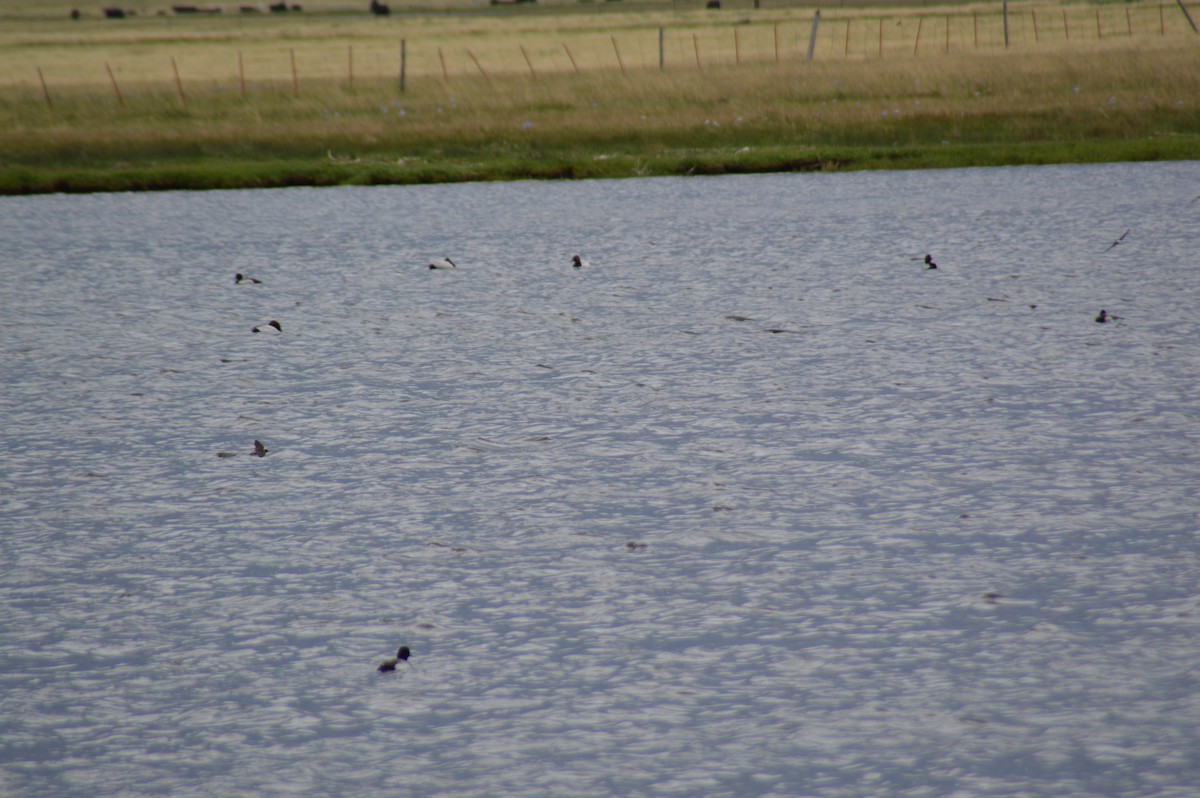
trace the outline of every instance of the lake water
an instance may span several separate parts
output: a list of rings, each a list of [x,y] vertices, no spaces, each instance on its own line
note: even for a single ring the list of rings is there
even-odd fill
[[[0,794],[16,796],[1047,796],[1190,796],[1200,777],[1200,162],[1186,163],[545,183],[0,198]],[[382,675],[375,666],[404,643],[413,665]],[[448,255],[457,270],[425,268]]]

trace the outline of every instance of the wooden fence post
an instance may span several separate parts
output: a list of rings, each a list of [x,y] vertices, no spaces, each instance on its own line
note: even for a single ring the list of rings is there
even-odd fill
[[[537,78],[534,66],[526,49],[523,44],[519,44],[519,47],[526,62],[529,70],[531,74],[531,78],[536,82]]]
[[[1193,20],[1182,0],[1176,0],[1179,7],[1192,29],[1194,33],[1200,33],[1195,22]]]
[[[1004,0],[1002,7],[1004,43],[1006,50],[1009,46],[1009,32],[1007,6],[1007,0]]]
[[[914,57],[918,54],[919,44],[923,23],[924,16],[918,16],[918,27],[916,33],[913,52]]]
[[[693,39],[695,58],[698,70],[702,70],[699,44],[698,43],[698,35],[693,32]]]
[[[291,70],[293,90],[293,96],[298,98],[298,76],[295,53],[294,48],[290,48],[290,54]]]
[[[614,35],[610,35],[610,37],[614,50],[622,75],[626,74],[625,68],[617,41]]]
[[[173,55],[170,58],[173,70],[175,82],[180,103],[181,108],[186,109],[186,100],[179,73],[176,61]]]
[[[438,55],[441,68],[443,75],[443,80],[446,81],[448,80],[448,73],[445,60],[443,51],[440,46],[438,49]]]
[[[571,63],[576,74],[579,74],[580,71],[577,63],[575,58],[565,42],[561,44]],[[660,57],[660,63],[661,61],[661,55]]]
[[[238,52],[238,72],[239,78],[240,98],[245,99],[246,94],[244,73],[243,54],[240,49]]]
[[[53,107],[50,94],[40,66],[35,68],[37,72],[43,93],[44,99],[49,110],[53,112]]]
[[[659,66],[660,71],[665,70],[665,33],[663,25],[658,27],[658,44]]]
[[[402,38],[400,44],[400,62],[399,85],[399,89],[401,93],[405,93],[406,89],[406,39]]]
[[[1037,20],[1036,9],[1031,9],[1031,13],[1033,29],[1035,36],[1035,43],[1038,43],[1040,41]]]
[[[123,97],[110,65],[107,61],[105,65],[112,87],[117,98],[119,107],[124,108],[124,104]]]
[[[353,91],[354,83],[353,52],[353,47],[349,44],[348,49],[348,88]]]
[[[490,78],[472,51],[468,49],[467,52],[472,61],[474,62],[478,70],[488,84],[491,84]]]

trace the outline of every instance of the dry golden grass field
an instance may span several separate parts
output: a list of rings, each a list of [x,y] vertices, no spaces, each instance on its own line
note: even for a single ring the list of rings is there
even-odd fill
[[[1200,37],[1190,25],[1200,14],[1173,2],[1081,4],[1007,3],[950,5],[850,4],[827,8],[746,0],[707,10],[703,3],[546,1],[513,7],[431,0],[418,10],[396,3],[388,17],[373,17],[364,5],[325,0],[280,15],[224,3],[221,14],[174,13],[169,6],[135,5],[124,19],[105,19],[98,5],[0,0],[0,189],[10,191],[103,187],[102,175],[124,170],[124,186],[257,184],[675,173],[690,170],[958,165],[974,163],[1200,157]],[[271,178],[268,163],[286,164],[287,178]]]

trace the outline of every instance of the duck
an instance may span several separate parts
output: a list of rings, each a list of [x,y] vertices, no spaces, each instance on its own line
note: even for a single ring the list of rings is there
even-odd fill
[[[252,332],[255,333],[263,332],[269,327],[281,333],[282,329],[281,324],[276,320],[272,320],[264,325],[252,327]]]
[[[381,673],[395,671],[398,664],[404,662],[412,666],[408,661],[410,654],[410,649],[406,646],[401,646],[398,650],[396,656],[386,659],[378,666],[377,671]]]
[[[1098,314],[1095,318],[1095,322],[1100,323],[1106,323],[1109,317],[1107,312],[1105,309],[1101,309]]]
[[[261,457],[265,457],[268,451],[264,445],[260,440],[256,439],[254,441],[254,449],[250,453],[251,456]]]
[[[585,266],[590,266],[590,264],[579,255],[577,254],[572,257],[572,263],[573,267],[577,269],[581,268]]]
[[[926,254],[924,258],[924,262],[926,265],[926,269],[937,269],[938,265],[934,262],[930,254]]]
[[[447,269],[451,269],[456,268],[456,264],[448,257],[438,259],[428,264],[428,268],[432,270]]]
[[[262,280],[252,277],[247,276],[237,272],[235,275],[235,284],[240,284],[244,282],[255,284],[261,284]]]

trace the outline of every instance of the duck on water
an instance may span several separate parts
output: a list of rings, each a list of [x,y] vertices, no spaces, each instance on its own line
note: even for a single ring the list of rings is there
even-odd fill
[[[406,646],[401,646],[398,650],[396,656],[386,659],[378,666],[377,671],[381,673],[395,671],[400,662],[408,663],[411,668],[412,664],[408,662],[410,654],[410,649]]]

